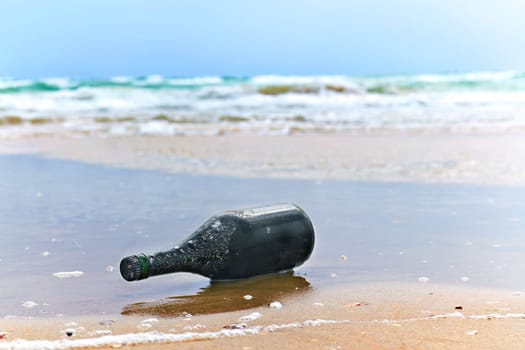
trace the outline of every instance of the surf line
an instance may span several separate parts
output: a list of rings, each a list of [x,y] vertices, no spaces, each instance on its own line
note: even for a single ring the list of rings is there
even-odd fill
[[[239,329],[224,329],[214,332],[196,332],[174,333],[164,333],[155,331],[147,332],[116,335],[109,335],[93,338],[87,338],[70,340],[66,339],[56,340],[30,340],[18,339],[8,342],[0,343],[0,350],[37,350],[41,349],[52,350],[63,350],[81,348],[92,348],[119,345],[138,345],[158,343],[173,343],[200,340],[210,340],[222,338],[257,335],[260,335],[284,329],[288,329],[340,324],[398,324],[419,321],[426,321],[449,318],[454,318],[478,320],[495,319],[525,319],[525,313],[518,313],[475,315],[466,315],[460,312],[434,315],[427,317],[419,317],[396,320],[373,320],[363,321],[341,320],[327,320],[321,319],[307,320],[301,323],[297,322],[277,325],[273,324],[265,326],[256,326]]]

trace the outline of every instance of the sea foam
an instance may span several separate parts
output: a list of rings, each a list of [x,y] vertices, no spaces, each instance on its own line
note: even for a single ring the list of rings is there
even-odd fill
[[[105,335],[97,337],[78,339],[44,340],[31,340],[17,339],[12,341],[0,343],[0,350],[61,350],[93,347],[117,347],[127,345],[138,345],[158,343],[174,343],[201,340],[210,340],[222,338],[259,335],[282,330],[307,327],[315,327],[354,323],[359,324],[376,324],[395,325],[399,326],[404,323],[423,321],[431,321],[454,318],[474,320],[501,319],[525,319],[525,314],[521,313],[468,315],[457,312],[437,315],[429,317],[417,317],[393,320],[386,319],[380,320],[366,320],[362,321],[317,319],[281,324],[273,324],[236,329],[223,329],[218,331],[171,333],[165,333],[156,331],[133,333],[117,335]],[[91,334],[103,334],[108,332],[95,332]]]
[[[35,134],[83,134],[87,132],[102,135],[211,135],[227,133],[243,133],[277,135],[314,132],[333,133],[359,129],[409,129],[467,131],[481,128],[502,129],[525,127],[525,73],[506,71],[459,74],[413,75],[376,77],[326,76],[289,76],[269,75],[249,77],[169,77],[158,75],[142,77],[112,77],[106,80],[84,81],[64,77],[35,80],[19,80],[0,77],[0,137],[14,137]]]

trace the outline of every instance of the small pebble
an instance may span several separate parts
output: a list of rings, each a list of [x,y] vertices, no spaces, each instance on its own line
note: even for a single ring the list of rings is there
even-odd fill
[[[469,281],[469,277],[463,276],[462,278],[461,276],[461,281],[464,282],[465,282]]]
[[[354,307],[365,306],[369,304],[365,302],[354,302],[356,303],[352,303],[342,306],[346,308]]]
[[[0,339],[4,339],[7,338],[8,334],[9,333],[5,332],[0,331]]]
[[[283,305],[281,305],[283,304],[277,301],[274,301],[269,304],[269,307],[273,309],[281,309]]]
[[[88,335],[91,336],[96,336],[111,335],[112,333],[112,331],[110,330],[94,330],[96,331],[89,332]]]
[[[109,264],[106,268],[106,271],[111,272],[114,270],[114,267],[110,265]]]
[[[140,322],[144,324],[145,323],[157,323],[160,321],[156,318],[150,318],[146,319]]]
[[[252,300],[253,298],[253,296],[248,294],[246,295],[245,295],[242,297],[246,300]]]
[[[459,310],[463,310],[463,307],[460,305],[454,307],[456,308],[454,309]]]
[[[47,251],[45,251],[41,253],[41,256],[45,257],[49,256],[50,253]]]
[[[185,326],[183,329],[187,331],[189,331],[199,329],[206,328],[206,326],[205,325],[197,324],[193,326]]]
[[[334,273],[331,273],[329,274],[330,278],[334,278],[338,276]]]
[[[313,306],[322,307],[325,305],[322,303],[316,302],[312,304]]]
[[[69,328],[64,331],[66,336],[70,337],[74,335],[75,333],[75,329],[71,328]]]
[[[185,320],[190,320],[193,316],[193,315],[187,312],[182,312],[181,316],[185,317]]]
[[[419,277],[418,280],[420,283],[427,283],[429,280],[429,278],[422,276],[423,277]]]
[[[347,260],[347,256],[345,255],[341,255],[340,258],[340,260],[345,261]]]
[[[105,320],[98,323],[101,325],[106,326],[110,326],[116,323],[115,322],[114,320]]]
[[[247,324],[245,323],[233,323],[230,325],[225,326],[222,328],[227,329],[243,329],[247,327]]]
[[[476,330],[472,330],[465,333],[468,335],[477,335],[478,333],[478,331]]]

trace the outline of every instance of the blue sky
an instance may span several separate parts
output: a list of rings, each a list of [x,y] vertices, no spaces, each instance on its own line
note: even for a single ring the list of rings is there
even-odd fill
[[[257,1],[115,0],[0,0],[0,75],[18,78],[35,78],[55,76],[67,76],[77,78],[100,78],[118,75],[136,75],[159,74],[170,76],[283,74],[293,75],[330,74],[375,75],[410,73],[429,73],[516,69],[525,71],[525,1],[519,0],[455,0],[428,1],[422,0],[360,0],[273,0]]]

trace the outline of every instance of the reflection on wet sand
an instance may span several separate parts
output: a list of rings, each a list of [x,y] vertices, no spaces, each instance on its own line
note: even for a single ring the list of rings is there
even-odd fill
[[[193,315],[218,313],[248,309],[264,305],[293,295],[305,293],[311,288],[309,283],[304,277],[296,276],[291,272],[258,277],[240,281],[212,281],[207,287],[202,288],[196,295],[174,296],[151,302],[141,302],[128,305],[123,308],[122,315],[153,315],[163,317],[171,317],[180,316],[188,313]],[[247,295],[253,298],[243,298]]]

